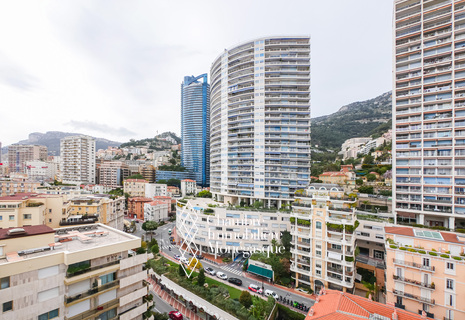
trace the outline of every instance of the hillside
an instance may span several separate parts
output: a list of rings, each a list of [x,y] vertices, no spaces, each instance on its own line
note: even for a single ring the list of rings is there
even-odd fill
[[[79,133],[72,133],[56,131],[49,131],[45,133],[36,132],[29,134],[28,139],[17,142],[17,144],[28,145],[26,144],[41,145],[47,146],[49,155],[60,155],[60,139],[69,136],[78,135],[82,135]],[[105,149],[109,146],[119,146],[121,143],[102,138],[96,138],[96,149]]]
[[[124,143],[120,145],[121,148],[136,147],[146,147],[155,150],[159,150],[170,149],[172,145],[181,143],[181,139],[173,132],[165,132],[158,135],[153,138],[149,138],[138,140],[131,139],[129,142]]]
[[[311,135],[312,145],[327,149],[339,149],[345,140],[355,137],[368,137],[374,134],[378,135],[386,131],[391,128],[391,119],[392,115],[391,104],[391,92],[387,92],[375,98],[366,101],[356,102],[343,106],[336,112],[327,116],[323,116],[312,119],[311,126]]]

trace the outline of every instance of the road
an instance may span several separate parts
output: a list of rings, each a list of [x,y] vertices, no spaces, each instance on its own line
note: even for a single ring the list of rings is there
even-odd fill
[[[234,277],[242,280],[243,284],[238,288],[246,291],[250,284],[255,284],[260,287],[274,291],[279,295],[287,299],[301,303],[308,307],[313,305],[314,301],[310,299],[294,293],[291,293],[278,287],[271,286],[268,282],[255,281],[242,275],[242,266],[239,259],[225,266],[218,266],[207,261],[201,260],[202,265],[205,267],[210,267],[216,271],[220,271],[226,274],[229,278]],[[175,254],[180,255],[181,253],[177,246],[171,245],[169,241],[168,229],[172,229],[175,225],[174,223],[170,223],[158,228],[153,236],[157,239],[161,251],[173,257]],[[227,285],[235,286],[226,281]],[[215,277],[215,280],[223,281]],[[190,258],[190,256],[186,256],[186,258]],[[168,249],[171,248],[171,251]]]
[[[170,311],[174,311],[176,310],[169,305],[169,304],[159,297],[156,293],[151,290],[150,289],[150,294],[152,294],[154,298],[155,307],[154,307],[153,311],[155,311],[159,313],[169,313]]]

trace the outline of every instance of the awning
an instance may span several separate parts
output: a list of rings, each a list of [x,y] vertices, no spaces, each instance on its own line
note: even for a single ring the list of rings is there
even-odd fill
[[[270,270],[256,266],[257,265],[250,264],[247,270],[248,272],[253,273],[257,275],[271,279],[273,278],[273,272],[274,271]]]

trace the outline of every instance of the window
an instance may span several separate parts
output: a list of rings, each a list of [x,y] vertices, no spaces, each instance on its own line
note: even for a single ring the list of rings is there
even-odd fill
[[[402,297],[398,296],[396,298],[396,304],[399,305],[403,305]]]
[[[321,253],[322,254],[320,250],[316,250],[316,255],[320,257],[321,257]]]
[[[449,270],[453,271],[454,269],[454,263],[448,262],[447,261],[446,269]]]
[[[115,280],[115,273],[111,273],[106,275],[100,276],[102,286],[103,285],[107,283],[111,282]]]
[[[32,214],[23,214],[23,219],[32,219]]]
[[[316,275],[321,276],[321,270],[316,269],[315,272],[316,270]]]
[[[59,316],[59,309],[56,309],[49,312],[39,315],[38,320],[46,320],[56,318]]]
[[[109,310],[99,315],[98,318],[102,320],[106,320],[114,318],[117,315],[116,308]]]
[[[10,287],[10,277],[5,277],[0,279],[1,283],[0,281],[1,284],[0,289],[5,289]]]
[[[4,303],[3,304],[3,312],[7,312],[8,311],[13,310],[13,301],[9,301]]]
[[[423,258],[423,266],[428,267],[430,266],[430,262],[429,258]]]
[[[446,298],[446,304],[451,305],[449,306],[454,306],[454,297],[453,295],[449,295],[448,298],[447,300]]]
[[[447,286],[446,284],[447,289],[453,290],[454,288],[454,281],[451,279],[447,279]]]
[[[4,220],[3,219],[3,216],[0,216],[0,221]]]
[[[316,224],[316,229],[322,229],[322,223],[319,221],[317,221]]]
[[[15,220],[14,217],[15,219],[14,215],[9,215],[9,219],[10,221]]]

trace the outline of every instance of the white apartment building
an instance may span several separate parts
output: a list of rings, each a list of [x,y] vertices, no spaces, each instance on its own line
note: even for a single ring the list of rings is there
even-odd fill
[[[10,173],[18,172],[19,173],[25,173],[26,162],[36,160],[46,161],[48,152],[46,146],[34,145],[21,145],[15,144],[8,147],[8,162]]]
[[[147,295],[147,287],[142,283],[147,277],[147,272],[142,269],[147,259],[147,254],[135,255],[129,254],[130,250],[140,246],[140,238],[128,234],[100,224],[68,228],[53,229],[43,225],[39,225],[20,228],[0,229],[0,276],[1,280],[0,299],[0,316],[3,320],[32,319],[64,319],[68,320],[87,319],[112,319],[117,317],[122,320],[143,319],[142,313],[147,310],[147,305],[142,298]]]
[[[76,184],[95,184],[96,168],[95,153],[96,155],[95,138],[88,136],[71,136],[60,139],[60,153],[62,160],[61,178],[63,183]]]
[[[162,184],[146,183],[145,186],[145,197],[150,198],[152,198],[156,196],[167,196],[167,186],[166,184]]]
[[[148,203],[144,203],[144,220],[147,221],[160,221],[167,220],[168,218],[168,213],[170,209],[171,206],[170,202],[168,205],[165,201],[160,201],[156,200]]]
[[[439,0],[429,1],[407,0],[396,0],[394,4],[394,51],[393,108],[394,126],[393,161],[393,197],[397,221],[406,220],[429,226],[441,226],[453,228],[465,228],[465,55],[465,5],[462,1]]]
[[[335,184],[310,184],[306,191],[296,193],[296,201],[292,204],[291,221],[291,233],[293,240],[291,271],[295,272],[296,287],[311,287],[316,293],[322,288],[344,291],[352,291],[354,286],[355,256],[355,231],[360,223],[356,219],[355,209],[356,199],[345,196],[342,188]]]
[[[211,191],[215,198],[221,201],[233,203],[252,203],[257,199],[265,201],[267,206],[280,207],[291,202],[295,191],[304,187],[310,182],[310,38],[306,36],[298,37],[265,37],[242,43],[222,52],[212,64],[210,75],[211,82],[210,127],[210,181]]]
[[[185,197],[187,195],[196,195],[197,193],[197,188],[196,181],[191,179],[183,179],[185,180],[181,180],[181,191],[182,197]]]
[[[58,164],[53,162],[43,161],[33,160],[35,161],[26,161],[25,172],[28,176],[28,178],[34,181],[53,181],[57,174],[58,168]]]
[[[365,137],[357,137],[359,138],[354,138],[348,139],[342,144],[340,153],[338,154],[342,155],[342,159],[345,160],[351,158],[356,158],[358,154],[365,144],[366,143],[372,139]]]

